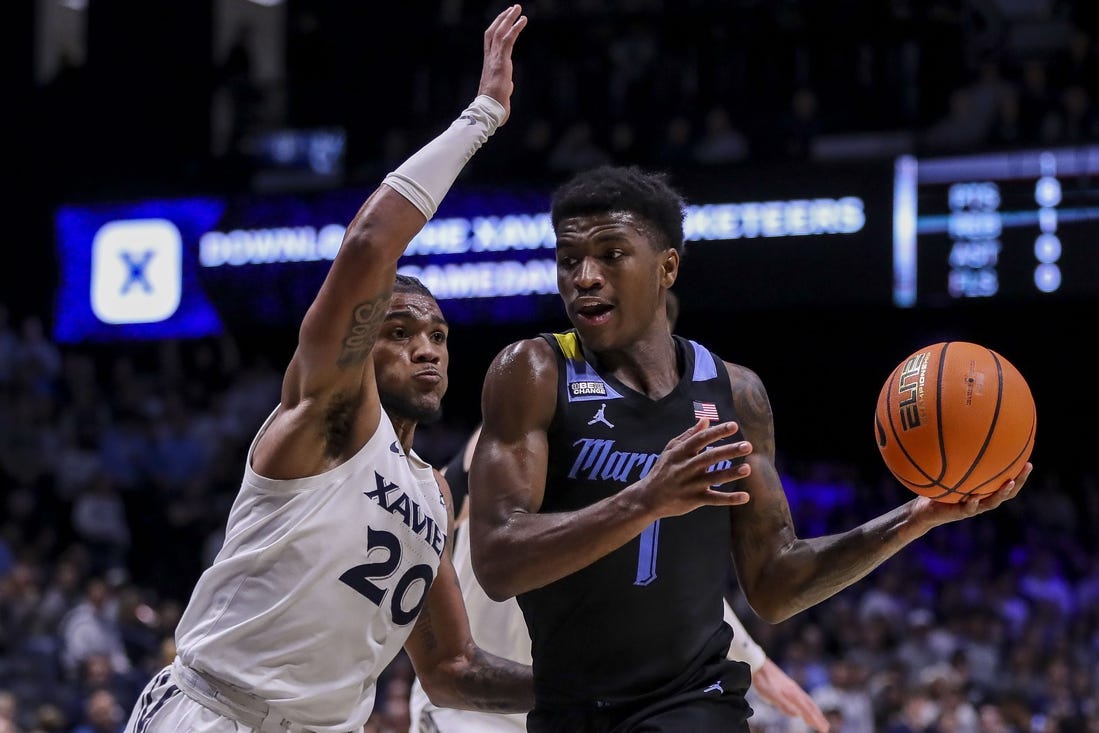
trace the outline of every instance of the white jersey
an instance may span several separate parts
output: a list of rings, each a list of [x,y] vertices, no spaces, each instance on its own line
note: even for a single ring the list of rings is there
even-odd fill
[[[339,733],[361,729],[373,709],[376,678],[399,651],[411,631],[444,552],[447,526],[447,510],[431,467],[414,455],[406,456],[385,411],[371,440],[347,462],[317,476],[277,481],[257,475],[251,468],[252,452],[275,415],[269,416],[249,449],[242,486],[230,512],[224,544],[210,568],[200,578],[176,631],[178,655],[183,664],[254,693],[291,721],[319,733]]]
[[[502,603],[494,601],[488,597],[476,579],[472,566],[468,522],[463,522],[455,531],[452,560],[457,573],[469,619],[473,639],[479,647],[490,653],[525,664],[531,664],[531,640],[520,609],[514,597]],[[473,731],[480,733],[509,733],[526,731],[526,714],[494,714],[463,710],[439,708],[431,704],[417,678],[413,684],[410,696],[411,733],[459,733]]]

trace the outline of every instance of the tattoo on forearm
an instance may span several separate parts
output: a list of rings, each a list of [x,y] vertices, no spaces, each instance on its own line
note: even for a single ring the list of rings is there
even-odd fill
[[[354,309],[350,326],[342,344],[342,348],[337,362],[340,367],[355,366],[361,364],[366,360],[375,342],[391,296],[391,292],[387,292],[377,298],[359,304]]]
[[[472,709],[496,713],[519,712],[528,709],[533,703],[530,667],[488,653],[478,649],[475,657],[467,672],[461,678],[460,691],[465,701]]]

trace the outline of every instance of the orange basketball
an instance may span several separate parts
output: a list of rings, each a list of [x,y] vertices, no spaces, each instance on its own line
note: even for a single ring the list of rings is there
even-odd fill
[[[893,370],[881,389],[876,407],[875,428],[878,446],[886,466],[899,482],[917,494],[948,503],[955,503],[970,495],[983,495],[994,491],[1018,474],[1033,450],[1036,426],[1036,408],[1030,389],[1020,372],[1000,354],[979,344],[957,341],[936,343],[912,353]]]

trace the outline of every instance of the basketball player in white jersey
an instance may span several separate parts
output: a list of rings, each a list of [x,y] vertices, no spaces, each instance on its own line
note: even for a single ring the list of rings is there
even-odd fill
[[[530,667],[486,653],[474,644],[448,549],[449,491],[442,477],[412,452],[415,425],[438,415],[447,383],[447,326],[435,298],[416,280],[396,277],[397,260],[434,211],[467,161],[509,115],[512,89],[512,47],[527,21],[516,4],[503,11],[485,31],[483,68],[477,97],[450,127],[385,178],[356,214],[327,276],[300,327],[298,346],[284,376],[281,400],[257,434],[248,452],[241,489],[231,510],[223,548],[197,584],[176,631],[177,658],[144,689],[128,721],[127,733],[227,732],[338,733],[361,731],[373,708],[377,678],[403,646],[435,704],[501,712],[523,712],[533,705]]]

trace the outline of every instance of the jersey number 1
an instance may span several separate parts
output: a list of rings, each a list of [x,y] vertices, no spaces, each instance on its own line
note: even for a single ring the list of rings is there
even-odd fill
[[[644,530],[640,536],[640,541],[638,563],[634,584],[640,586],[647,586],[657,578],[656,568],[660,520],[656,520]]]

